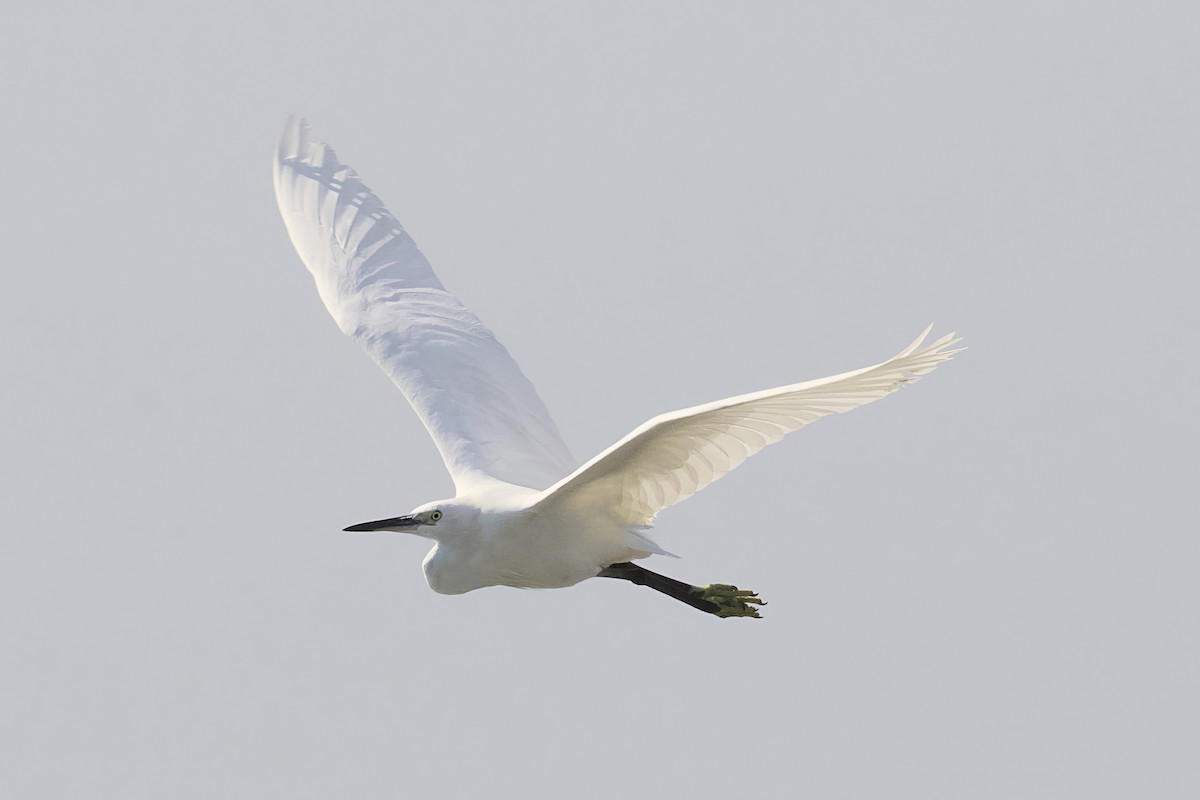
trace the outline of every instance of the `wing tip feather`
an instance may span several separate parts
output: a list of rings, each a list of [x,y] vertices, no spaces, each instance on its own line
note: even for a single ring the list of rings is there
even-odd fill
[[[308,139],[310,129],[307,120],[294,114],[288,116],[276,150],[276,156],[275,163],[277,171],[286,161],[299,155],[302,143]]]
[[[349,167],[340,163],[334,150],[325,143],[313,138],[311,126],[306,118],[291,113],[287,119],[277,147],[274,164],[277,183],[286,165],[295,169],[297,165],[331,171],[341,168],[353,172]]]

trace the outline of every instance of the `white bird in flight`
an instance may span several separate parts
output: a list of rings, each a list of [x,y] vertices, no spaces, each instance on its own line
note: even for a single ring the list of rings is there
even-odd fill
[[[536,390],[492,332],[443,285],[404,228],[331,148],[310,138],[308,123],[292,118],[285,129],[274,163],[275,195],[291,241],[314,278],[322,301],[343,332],[356,340],[399,387],[433,437],[455,486],[455,497],[424,504],[401,516],[349,526],[346,532],[389,531],[412,533],[434,541],[422,567],[432,590],[453,595],[495,585],[528,588],[564,588],[594,577],[618,578],[649,587],[718,617],[758,617],[758,594],[726,584],[694,586],[657,574],[632,562],[665,552],[647,534],[657,514],[721,478],[759,450],[825,415],[847,411],[883,397],[931,371],[958,351],[953,332],[925,345],[928,330],[896,356],[880,364],[828,377],[732,397],[654,417],[583,465],[574,461]]]

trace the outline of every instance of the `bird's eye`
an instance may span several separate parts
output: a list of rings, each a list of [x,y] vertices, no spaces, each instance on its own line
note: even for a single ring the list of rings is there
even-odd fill
[[[439,510],[434,510],[430,512],[429,518],[432,522],[436,522],[440,520],[444,514]]]

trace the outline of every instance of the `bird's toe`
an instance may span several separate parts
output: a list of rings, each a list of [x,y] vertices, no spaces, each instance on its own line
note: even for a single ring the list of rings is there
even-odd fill
[[[719,584],[711,584],[703,587],[698,587],[699,596],[704,600],[715,605],[716,609],[713,613],[720,617],[741,617],[762,618],[755,606],[767,605],[756,593],[750,590],[743,590],[733,585]]]

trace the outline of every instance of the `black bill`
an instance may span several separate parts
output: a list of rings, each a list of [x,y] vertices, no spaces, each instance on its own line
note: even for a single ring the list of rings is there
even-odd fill
[[[397,517],[352,525],[342,530],[348,532],[401,531],[422,524],[411,514]]]

